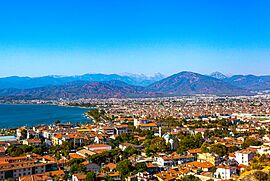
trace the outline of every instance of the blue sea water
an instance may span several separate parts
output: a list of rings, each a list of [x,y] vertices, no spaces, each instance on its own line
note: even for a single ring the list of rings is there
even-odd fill
[[[0,128],[13,128],[21,126],[33,126],[41,124],[50,124],[59,119],[61,122],[82,123],[91,122],[83,115],[88,109],[76,107],[68,107],[53,105],[44,105],[38,104],[34,105],[30,104],[31,105],[19,104],[0,104]]]

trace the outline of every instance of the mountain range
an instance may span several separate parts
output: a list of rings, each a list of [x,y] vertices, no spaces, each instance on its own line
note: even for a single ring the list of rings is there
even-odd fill
[[[240,75],[236,75],[229,77],[217,72],[207,75],[184,71],[165,78],[165,76],[158,74],[152,77],[148,77],[143,75],[125,74],[121,75],[115,74],[105,75],[107,74],[87,74],[79,76],[48,76],[35,78],[25,77],[12,77],[0,78],[0,99],[59,99],[100,98],[115,98],[138,97],[178,96],[188,95],[203,94],[234,96],[235,95],[251,95],[258,91],[270,90],[270,76]]]

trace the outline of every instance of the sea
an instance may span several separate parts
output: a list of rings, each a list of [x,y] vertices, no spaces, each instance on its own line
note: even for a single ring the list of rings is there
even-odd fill
[[[51,124],[58,120],[62,123],[82,123],[91,122],[91,120],[84,115],[85,112],[89,110],[89,109],[77,107],[69,107],[53,105],[43,104],[0,104],[0,128],[14,128],[24,126],[34,126],[42,124]]]

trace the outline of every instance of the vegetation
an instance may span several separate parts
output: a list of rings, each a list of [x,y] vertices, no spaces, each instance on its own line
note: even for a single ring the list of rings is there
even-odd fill
[[[130,161],[131,160],[126,159],[117,163],[117,168],[116,168],[118,172],[122,175],[122,178],[124,178],[130,174],[135,174],[139,172],[143,172],[146,171],[147,167],[145,163],[137,163],[134,167],[132,164]]]
[[[70,170],[71,174],[80,173],[84,173],[86,172],[86,168],[85,166],[81,164],[84,160],[85,159],[72,159],[72,161],[71,159],[69,163],[68,163],[70,167]]]
[[[189,176],[185,176],[178,180],[181,181],[201,181],[201,179],[199,179],[199,178],[192,175],[187,175]]]
[[[10,156],[15,156],[13,157],[19,156],[23,156],[29,153],[34,153],[42,155],[46,149],[46,147],[45,146],[37,147],[36,147],[32,145],[29,146],[27,145],[16,146],[12,145],[8,147],[6,151]]]
[[[165,138],[158,137],[154,137],[156,138],[146,140],[144,143],[145,145],[149,145],[146,148],[147,151],[148,149],[148,153],[155,154],[159,152],[165,152],[170,150],[170,147],[167,145],[165,140],[163,139]]]
[[[91,172],[88,172],[87,174],[86,181],[96,181],[97,179],[95,173]]]
[[[180,136],[181,141],[180,139],[178,150],[177,148],[177,153],[182,154],[186,151],[190,149],[201,148],[202,144],[204,143],[204,139],[203,139],[201,134],[195,134],[197,135],[193,135],[183,136],[185,135]]]
[[[101,122],[105,120],[111,120],[111,118],[107,117],[105,112],[102,108],[102,110],[96,109],[91,109],[93,110],[88,110],[90,111],[86,112],[86,116],[87,115],[95,121],[97,122]]]
[[[210,146],[210,153],[215,153],[220,156],[225,156],[227,153],[227,149],[225,145],[221,144],[214,144]]]
[[[244,149],[250,146],[258,146],[262,145],[262,142],[254,138],[246,138],[243,144],[242,145],[243,150]]]

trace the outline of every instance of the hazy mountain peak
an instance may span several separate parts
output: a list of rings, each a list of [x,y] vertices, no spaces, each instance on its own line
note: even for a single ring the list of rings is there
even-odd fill
[[[210,74],[211,77],[222,80],[227,78],[227,76],[219,72],[214,72]]]

